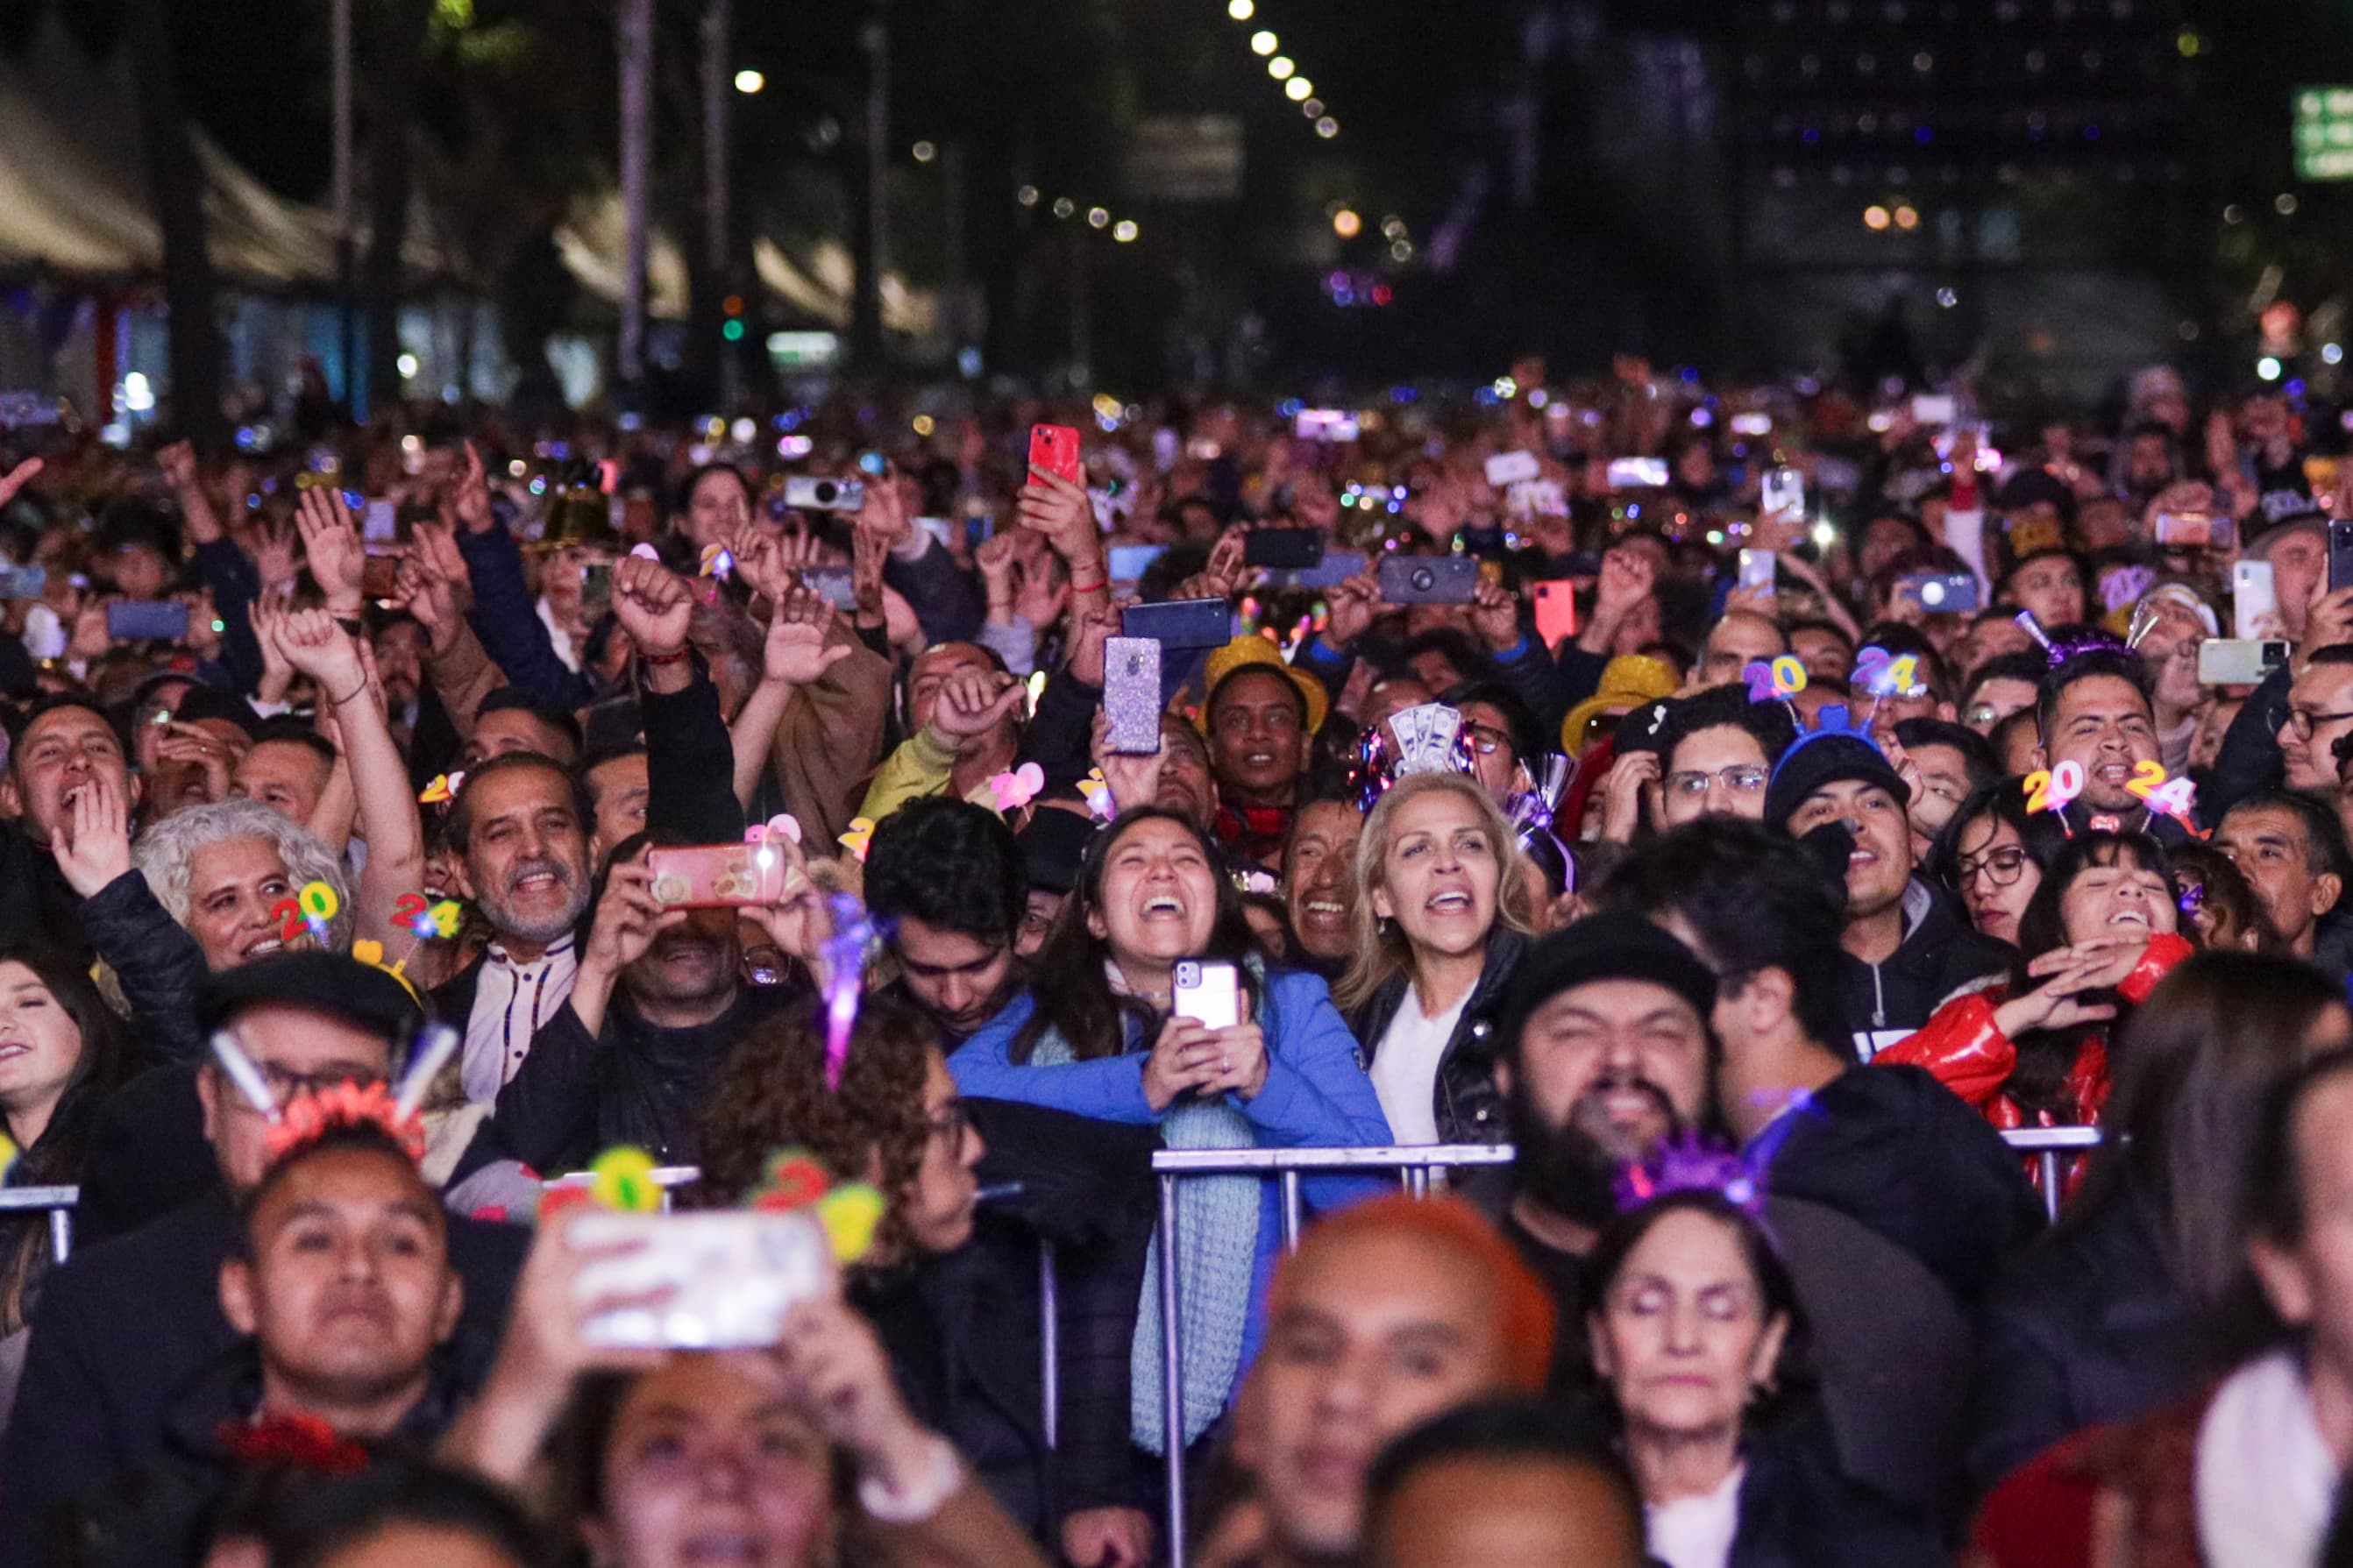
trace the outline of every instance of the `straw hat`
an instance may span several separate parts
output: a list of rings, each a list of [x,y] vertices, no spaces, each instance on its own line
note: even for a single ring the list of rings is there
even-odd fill
[[[1560,732],[1564,752],[1574,758],[1582,752],[1589,722],[1598,715],[1628,711],[1641,703],[1671,697],[1680,685],[1672,668],[1661,660],[1644,656],[1629,655],[1614,658],[1606,666],[1595,694],[1574,706],[1567,714]]]
[[[1227,679],[1243,668],[1267,667],[1289,679],[1299,689],[1305,706],[1307,732],[1311,735],[1320,731],[1329,709],[1329,697],[1322,684],[1314,677],[1285,663],[1277,647],[1266,637],[1250,633],[1237,637],[1210,654],[1205,663],[1205,696],[1193,721],[1197,730],[1205,736],[1208,734],[1209,714],[1216,692]]]

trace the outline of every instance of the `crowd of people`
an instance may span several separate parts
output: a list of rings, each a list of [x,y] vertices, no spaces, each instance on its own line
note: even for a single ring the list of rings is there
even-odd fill
[[[1461,401],[1397,391],[1359,410],[840,400],[677,427],[408,409],[362,428],[249,428],[223,454],[43,431],[0,479],[0,1562],[77,1565],[1071,1565],[1293,1568],[2353,1563],[2353,522],[2323,411],[2266,389],[2205,398],[2156,368],[2100,416],[2014,430],[1976,422],[1968,398],[1707,384],[1622,359],[1607,377],[1550,385],[1537,364]],[[833,1188],[879,1195],[871,1224],[751,1338],[717,1332],[775,1258],[654,1279],[644,1268],[707,1215],[795,1214]],[[1415,1185],[1332,1158],[1293,1183],[1228,1171],[1175,1184],[1164,1249],[1155,1152],[1429,1147],[1503,1149]],[[591,1219],[654,1210],[625,1240]]]

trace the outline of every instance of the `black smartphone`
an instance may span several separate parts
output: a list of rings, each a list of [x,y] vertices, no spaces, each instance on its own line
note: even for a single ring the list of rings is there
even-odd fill
[[[2353,521],[2337,520],[2328,524],[2328,587],[2331,592],[2353,586]]]
[[[1471,603],[1474,597],[1480,563],[1470,556],[1388,556],[1379,563],[1378,576],[1382,600],[1389,605]]]
[[[1165,649],[1219,647],[1232,637],[1232,610],[1224,599],[1199,599],[1131,605],[1122,610],[1121,637],[1153,639]]]
[[[1324,552],[1323,532],[1315,528],[1256,529],[1245,536],[1244,563],[1250,566],[1291,570],[1307,570],[1318,565]]]

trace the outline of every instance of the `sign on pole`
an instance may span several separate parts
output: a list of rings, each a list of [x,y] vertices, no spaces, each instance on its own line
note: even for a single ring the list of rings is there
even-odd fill
[[[2342,86],[2301,87],[2293,93],[2293,132],[2298,178],[2307,182],[2353,180],[2353,87]]]

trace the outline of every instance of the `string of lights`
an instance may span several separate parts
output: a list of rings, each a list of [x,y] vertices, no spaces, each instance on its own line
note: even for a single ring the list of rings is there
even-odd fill
[[[1268,76],[1280,84],[1286,99],[1298,106],[1318,137],[1328,142],[1339,134],[1340,123],[1316,92],[1313,80],[1302,73],[1296,61],[1282,50],[1280,39],[1275,32],[1261,27],[1249,35],[1249,46],[1253,54],[1264,60]],[[1249,23],[1256,17],[1256,0],[1228,0],[1227,14],[1236,23]]]

